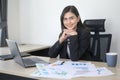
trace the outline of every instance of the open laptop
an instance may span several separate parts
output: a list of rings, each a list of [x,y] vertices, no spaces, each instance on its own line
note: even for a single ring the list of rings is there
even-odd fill
[[[31,57],[27,58],[22,58],[22,57],[17,44],[16,42],[12,40],[6,39],[8,46],[11,52],[11,53],[14,57],[15,62],[26,68],[28,67],[32,67],[37,66],[34,64],[38,63],[47,64],[49,63],[38,58],[29,58]]]

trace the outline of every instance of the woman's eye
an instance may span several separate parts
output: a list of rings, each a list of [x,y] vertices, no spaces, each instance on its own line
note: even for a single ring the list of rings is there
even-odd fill
[[[70,19],[74,19],[74,17],[70,17]]]
[[[64,20],[67,20],[67,18],[64,18]]]

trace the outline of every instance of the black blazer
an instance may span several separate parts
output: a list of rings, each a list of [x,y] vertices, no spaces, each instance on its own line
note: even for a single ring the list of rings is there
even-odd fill
[[[83,60],[91,60],[90,51],[90,32],[87,28],[83,27],[79,27],[78,29],[77,27],[77,31],[78,35],[71,36],[69,37],[70,43],[69,47],[70,51],[70,58],[72,61]],[[60,58],[68,58],[67,49],[67,40],[66,40],[62,43],[60,45],[58,40],[51,48],[50,48],[48,53],[51,58],[54,58],[58,56],[58,54],[60,54]]]

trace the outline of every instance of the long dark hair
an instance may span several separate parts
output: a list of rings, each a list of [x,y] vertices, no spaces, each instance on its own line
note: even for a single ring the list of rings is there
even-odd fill
[[[67,12],[71,12],[77,16],[77,17],[80,16],[78,11],[76,7],[72,5],[70,5],[64,8],[60,18],[61,22],[61,29],[63,30],[65,27],[63,23],[64,16]],[[77,27],[79,27],[83,26],[82,21],[81,23],[81,19],[80,19],[77,25]]]

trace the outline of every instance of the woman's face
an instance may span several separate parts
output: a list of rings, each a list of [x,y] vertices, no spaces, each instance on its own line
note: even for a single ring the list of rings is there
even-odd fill
[[[79,23],[80,18],[75,15],[75,14],[71,12],[67,12],[67,14],[66,12],[63,19],[63,23],[66,28],[70,30],[75,29],[76,29],[77,25],[78,21]]]

